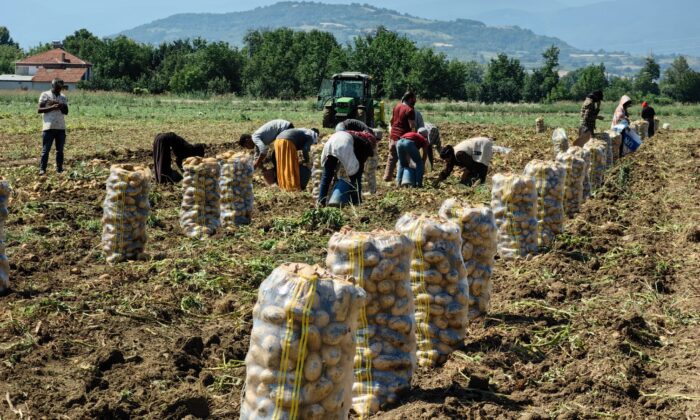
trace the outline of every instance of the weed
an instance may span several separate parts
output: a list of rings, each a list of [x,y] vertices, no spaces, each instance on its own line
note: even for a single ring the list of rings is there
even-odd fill
[[[310,230],[315,230],[321,228],[325,228],[333,230],[339,230],[344,225],[345,221],[343,214],[339,209],[327,207],[327,208],[310,209],[304,212],[301,218],[301,225],[304,226]]]
[[[202,301],[202,297],[199,295],[187,295],[182,298],[180,303],[180,307],[183,311],[188,313],[195,312],[201,312],[204,307],[204,305]]]

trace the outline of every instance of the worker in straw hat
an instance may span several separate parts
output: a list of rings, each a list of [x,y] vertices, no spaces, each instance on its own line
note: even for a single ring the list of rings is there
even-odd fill
[[[63,80],[56,78],[51,83],[51,89],[41,93],[38,106],[38,113],[43,115],[42,138],[42,152],[40,162],[40,175],[44,175],[47,169],[49,154],[54,141],[56,146],[56,169],[57,173],[63,173],[64,151],[64,147],[66,139],[66,125],[64,116],[68,114],[69,111],[67,98],[61,93],[65,86]]]

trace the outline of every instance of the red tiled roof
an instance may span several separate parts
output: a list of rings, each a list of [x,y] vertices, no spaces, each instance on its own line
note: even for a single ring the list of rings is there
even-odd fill
[[[55,78],[60,78],[66,83],[77,83],[82,79],[87,69],[85,68],[50,69],[46,69],[40,66],[32,80],[34,82],[51,82]]]
[[[20,65],[31,65],[52,64],[56,64],[89,65],[90,63],[84,61],[74,55],[67,52],[60,48],[56,48],[48,51],[24,58],[16,63]],[[65,61],[62,61],[62,55],[65,54]]]

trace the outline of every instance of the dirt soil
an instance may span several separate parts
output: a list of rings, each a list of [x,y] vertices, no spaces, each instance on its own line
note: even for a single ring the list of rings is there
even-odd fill
[[[19,164],[3,169],[16,180],[8,228],[12,291],[0,299],[0,419],[38,418],[238,418],[246,355],[256,288],[275,266],[285,261],[323,262],[327,238],[345,222],[359,229],[390,227],[405,210],[436,212],[443,199],[455,195],[476,202],[488,200],[488,188],[466,189],[452,181],[441,190],[395,191],[385,186],[361,208],[342,211],[343,220],[301,219],[312,205],[311,196],[284,194],[256,184],[256,218],[253,225],[202,243],[182,237],[177,222],[180,187],[153,187],[148,261],[108,266],[98,250],[106,161],[149,162],[147,149],[126,155],[96,156],[94,161],[68,162],[75,169],[62,178],[37,179],[34,167]],[[396,406],[375,416],[384,419],[431,418],[696,418],[700,412],[700,250],[700,131],[663,132],[609,171],[605,186],[588,202],[548,253],[525,260],[496,262],[491,314],[471,324],[463,347],[440,368],[415,372],[413,390]],[[521,170],[529,159],[550,156],[548,137],[491,127],[443,126],[446,143],[475,134],[492,135],[515,152],[495,158],[493,170]]]

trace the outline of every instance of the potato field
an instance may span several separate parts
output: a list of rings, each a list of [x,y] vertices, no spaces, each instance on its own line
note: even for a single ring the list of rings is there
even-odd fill
[[[438,162],[421,189],[399,189],[380,181],[377,192],[358,207],[317,209],[310,192],[292,194],[266,186],[257,172],[254,179],[254,207],[251,225],[222,230],[205,240],[186,236],[179,222],[184,185],[145,185],[150,212],[144,224],[148,239],[141,259],[109,265],[101,246],[103,207],[111,165],[152,166],[152,140],[157,132],[174,131],[191,142],[208,143],[207,158],[237,150],[237,138],[272,118],[285,118],[299,127],[320,127],[321,116],[310,101],[254,101],[231,97],[199,98],[68,92],[66,172],[56,175],[52,155],[46,177],[38,177],[41,119],[36,112],[37,93],[0,93],[0,175],[12,188],[5,225],[10,291],[0,297],[0,419],[239,418],[253,317],[259,285],[278,267],[287,263],[319,264],[342,274],[341,258],[353,250],[328,240],[347,225],[356,231],[391,230],[406,212],[436,216],[445,200],[452,198],[475,206],[490,205],[493,175],[508,172],[521,174],[530,160],[552,160],[552,129],[563,126],[572,137],[579,122],[580,104],[522,105],[485,105],[461,103],[417,103],[426,120],[439,125],[443,145],[476,136],[489,136],[513,152],[494,155],[487,184],[472,188],[459,185],[457,173],[439,188],[430,186],[443,166]],[[695,418],[700,412],[700,140],[700,107],[676,105],[656,108],[662,123],[672,124],[605,172],[601,184],[554,238],[547,252],[514,260],[497,259],[492,274],[491,308],[485,317],[469,323],[444,363],[420,363],[411,377],[410,388],[372,418],[391,419],[516,418],[520,419],[637,418]],[[601,126],[607,130],[614,105],[605,102]],[[385,139],[379,146],[381,173],[387,152]],[[544,118],[546,131],[536,135],[535,119]]]

